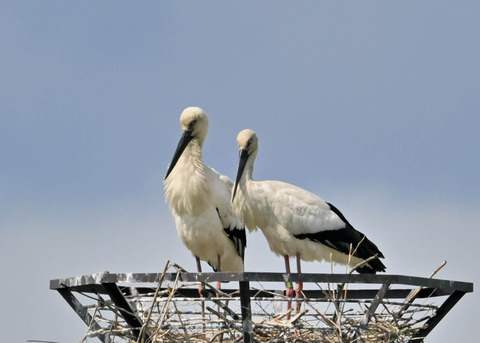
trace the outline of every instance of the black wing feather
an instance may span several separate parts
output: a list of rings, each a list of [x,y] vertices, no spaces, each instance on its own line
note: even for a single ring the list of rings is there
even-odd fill
[[[321,243],[333,249],[345,254],[350,254],[353,250],[353,256],[363,259],[367,259],[373,256],[377,256],[377,257],[368,262],[368,266],[359,268],[356,270],[360,273],[371,273],[382,272],[386,270],[385,265],[381,262],[379,258],[384,258],[384,256],[375,244],[368,239],[365,235],[353,228],[343,214],[334,206],[327,202],[330,208],[345,224],[345,228],[334,230],[324,230],[314,233],[293,235],[299,239],[309,239],[316,242]]]
[[[246,235],[245,228],[244,226],[239,228],[228,226],[230,227],[225,227],[223,228],[225,233],[230,240],[231,240],[234,245],[237,252],[244,262],[246,243]],[[218,208],[216,208],[219,216],[220,218],[220,214]]]
[[[233,229],[229,227],[230,228],[224,228],[224,231],[228,237],[233,243],[239,255],[242,259],[244,262],[246,243],[246,233],[244,227],[242,228],[233,228]]]

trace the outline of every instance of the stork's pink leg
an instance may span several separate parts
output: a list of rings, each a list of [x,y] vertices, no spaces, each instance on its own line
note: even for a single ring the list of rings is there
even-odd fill
[[[296,289],[296,298],[300,298],[302,296],[303,286],[303,282],[297,282]],[[300,254],[297,252],[296,256],[297,272],[299,274],[301,274],[301,263]],[[297,301],[296,309],[297,313],[299,313],[301,305],[301,303]]]
[[[197,268],[198,273],[202,273],[201,263],[199,258],[198,257],[194,257],[196,258],[196,262]],[[200,283],[198,291],[201,298],[205,297],[204,296],[203,293],[204,289],[204,285],[201,283]],[[205,318],[205,304],[202,300],[201,305],[201,311],[202,319]]]
[[[217,272],[221,272],[221,258],[219,254],[217,256]],[[219,281],[217,281],[217,285],[216,286],[217,290],[221,291],[221,282]],[[219,297],[219,293],[217,293],[217,297]]]
[[[287,286],[286,293],[286,297],[290,298],[293,297],[293,286],[291,282],[286,282],[286,288]],[[290,269],[289,256],[287,255],[284,256],[285,262],[286,273],[290,274]],[[291,308],[291,300],[288,300],[287,305],[287,313]],[[287,320],[290,319],[290,314],[287,315]]]

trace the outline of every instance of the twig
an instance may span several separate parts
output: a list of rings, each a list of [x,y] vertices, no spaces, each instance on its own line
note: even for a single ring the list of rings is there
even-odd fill
[[[163,280],[170,266],[170,260],[167,260],[167,262],[161,275],[154,295],[150,309],[144,324],[142,326],[139,335],[139,341],[141,342],[143,341],[146,330],[151,318],[156,301],[157,298],[159,294]]]
[[[176,286],[180,275],[180,271],[177,271],[176,277],[175,279],[173,288],[170,293],[164,306],[164,309],[167,309],[170,302],[174,295],[176,290]],[[162,326],[166,314],[164,313],[166,312],[165,310],[163,311],[156,329],[153,341],[155,341],[158,333]]]
[[[350,274],[351,274],[359,268],[360,268],[367,264],[372,260],[379,257],[378,256],[377,254],[374,255],[360,262],[356,265],[353,267],[354,268],[347,273]]]
[[[295,323],[309,311],[306,310],[302,310],[302,311],[298,313],[292,318],[288,321],[289,323],[289,324],[293,325],[297,324]]]
[[[407,297],[400,311],[401,312],[407,310],[410,305],[417,297],[419,293],[422,289],[422,287],[418,287],[418,288],[412,291]],[[445,261],[442,262],[440,266],[435,269],[430,275],[429,278],[433,278],[447,263],[446,259]]]

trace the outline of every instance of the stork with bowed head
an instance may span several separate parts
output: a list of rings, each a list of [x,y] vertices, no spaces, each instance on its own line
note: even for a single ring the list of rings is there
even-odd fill
[[[216,271],[242,272],[244,268],[244,253],[246,245],[246,236],[244,226],[233,210],[230,200],[233,182],[213,169],[205,165],[202,159],[202,147],[207,135],[209,123],[208,115],[199,107],[188,107],[181,114],[180,121],[183,132],[165,177],[164,182],[166,201],[170,200],[170,207],[180,239],[196,258],[198,272],[202,272],[200,260],[204,260]],[[201,296],[203,287],[199,289]],[[219,282],[216,288],[220,288]]]
[[[355,229],[338,209],[314,194],[293,185],[278,181],[253,181],[254,161],[258,153],[258,139],[254,131],[248,129],[240,132],[237,139],[240,152],[238,169],[232,197],[233,207],[238,216],[251,231],[259,227],[265,236],[271,250],[278,255],[284,256],[287,274],[290,272],[289,256],[295,256],[297,261],[297,272],[301,274],[301,260],[310,261],[331,261],[352,266],[360,266],[355,270],[360,273],[373,273],[385,271],[386,267],[379,259],[384,257],[376,245],[363,234]],[[296,296],[300,297],[303,285],[299,281],[296,288]],[[287,296],[292,297],[294,288],[288,283]]]

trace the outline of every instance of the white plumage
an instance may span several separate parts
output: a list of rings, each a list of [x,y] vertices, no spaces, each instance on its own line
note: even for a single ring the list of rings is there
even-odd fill
[[[369,258],[374,257],[365,265],[356,270],[361,273],[374,273],[378,271],[385,271],[385,267],[379,259],[384,257],[378,249],[366,236],[353,228],[339,210],[316,195],[293,185],[277,181],[253,181],[253,174],[254,161],[258,153],[258,138],[252,130],[244,130],[239,133],[237,139],[240,151],[239,167],[232,197],[234,211],[250,230],[260,228],[267,239],[270,249],[275,253],[284,257],[289,270],[288,256],[297,256],[297,268],[300,268],[300,260],[332,261],[344,264],[348,264],[352,267]]]
[[[166,194],[166,201],[170,200],[170,208],[181,240],[197,259],[197,263],[199,267],[199,259],[206,261],[217,271],[243,271],[244,252],[246,244],[246,238],[244,226],[232,209],[230,200],[233,183],[225,176],[221,175],[213,169],[205,165],[202,159],[202,147],[208,132],[208,117],[204,111],[197,107],[188,107],[181,114],[180,121],[183,132],[164,180],[164,186]]]

